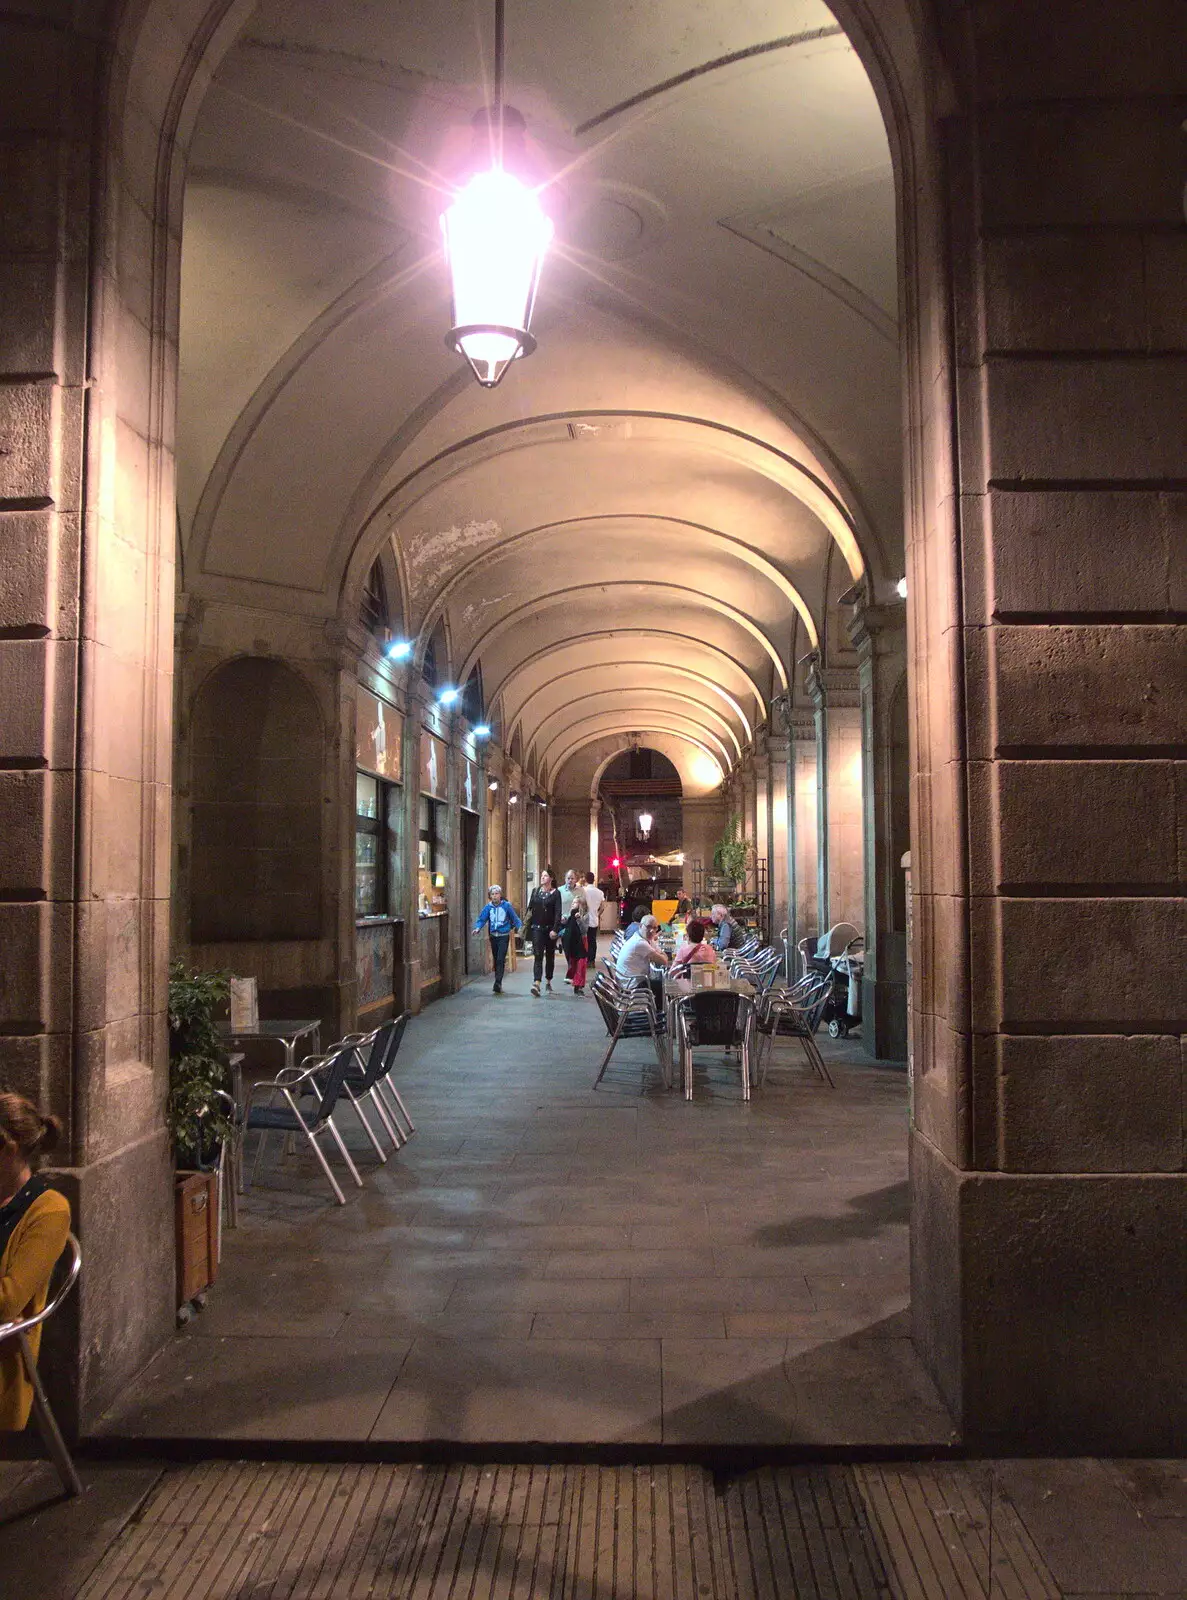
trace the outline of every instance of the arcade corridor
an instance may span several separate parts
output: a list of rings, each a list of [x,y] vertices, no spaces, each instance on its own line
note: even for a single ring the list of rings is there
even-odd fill
[[[153,1439],[424,1446],[698,1447],[943,1445],[953,1427],[912,1350],[907,1323],[906,1075],[892,1065],[873,1066],[858,1045],[823,1045],[835,1067],[835,1092],[810,1074],[795,1043],[781,1045],[765,1089],[743,1107],[736,1065],[725,1068],[720,1050],[700,1053],[694,1102],[661,1089],[647,1043],[620,1044],[598,1092],[589,1090],[605,1034],[595,1006],[564,989],[534,1003],[522,962],[500,1000],[478,981],[415,1018],[401,1052],[399,1082],[419,1130],[381,1170],[357,1137],[349,1140],[367,1185],[336,1206],[309,1156],[269,1162],[244,1203],[241,1230],[226,1233],[224,1268],[206,1306],[97,1426],[100,1438],[134,1440],[142,1453]]]

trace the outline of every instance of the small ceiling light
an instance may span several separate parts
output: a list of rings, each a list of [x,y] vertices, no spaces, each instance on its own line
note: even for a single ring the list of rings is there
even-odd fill
[[[484,739],[490,737],[491,733],[491,729],[489,725],[484,723],[479,723],[473,727],[472,732],[475,737]]]
[[[899,579],[896,588],[897,594],[902,599],[906,599],[908,590],[907,579],[905,576]]]
[[[413,645],[411,641],[404,639],[399,639],[392,642],[387,649],[388,657],[395,660],[406,660],[412,655]]]
[[[441,705],[448,706],[452,705],[460,699],[461,691],[454,687],[447,687],[439,691],[438,700]]]
[[[531,354],[537,343],[529,331],[542,263],[554,230],[541,205],[537,189],[517,175],[515,168],[526,166],[526,124],[521,114],[504,104],[504,0],[495,0],[494,103],[474,116],[473,172],[440,219],[452,285],[452,325],[446,343],[465,357],[482,387],[496,386],[514,359]]]

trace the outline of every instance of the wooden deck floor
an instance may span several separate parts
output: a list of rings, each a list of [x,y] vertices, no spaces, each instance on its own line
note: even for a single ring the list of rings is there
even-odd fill
[[[992,1470],[968,1464],[767,1468],[721,1480],[698,1467],[319,1465],[214,1462],[166,1472],[81,1587],[78,1600],[413,1600],[512,1600],[523,1596],[559,1600],[838,1600],[1047,1600],[1060,1594],[1017,1513],[993,1489]]]

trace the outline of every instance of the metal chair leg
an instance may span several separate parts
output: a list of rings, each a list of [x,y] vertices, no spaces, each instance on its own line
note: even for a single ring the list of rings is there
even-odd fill
[[[317,1158],[329,1182],[340,1205],[345,1205],[345,1196],[328,1163],[324,1154],[321,1150],[315,1135],[304,1129],[305,1135]]]
[[[267,1136],[267,1130],[261,1129],[259,1133],[259,1137],[255,1154],[247,1182],[247,1188],[251,1188],[255,1181],[259,1171],[264,1147]]]
[[[26,1373],[33,1391],[33,1408],[38,1428],[67,1494],[73,1496],[81,1495],[83,1487],[46,1396],[26,1334],[21,1331],[17,1336]]]
[[[408,1134],[415,1132],[415,1125],[396,1086],[392,1083],[389,1075],[381,1080],[387,1090],[392,1096],[396,1106],[407,1127]]]
[[[353,1108],[359,1121],[364,1129],[381,1163],[386,1163],[387,1154],[380,1145],[373,1128],[363,1111],[361,1101],[347,1089],[345,1096]]]
[[[393,1121],[381,1097],[376,1092],[377,1085],[373,1084],[368,1094],[379,1120],[392,1143],[393,1153],[398,1152],[406,1140],[402,1136],[397,1126]]]
[[[363,1181],[345,1145],[332,1117],[330,1117],[326,1124],[356,1184],[360,1188],[364,1187]]]
[[[596,1090],[601,1081],[615,1047],[620,1038],[626,1019],[625,1012],[620,1015],[618,1024],[611,1038],[610,1043],[603,1058],[593,1084],[592,1088]]]

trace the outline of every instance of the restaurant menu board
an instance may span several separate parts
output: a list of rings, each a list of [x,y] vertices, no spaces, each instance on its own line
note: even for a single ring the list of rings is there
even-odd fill
[[[461,765],[460,804],[462,808],[471,812],[477,812],[480,790],[478,769],[476,763],[462,756]]]
[[[442,741],[422,728],[420,758],[420,783],[422,792],[442,800],[447,799],[447,772],[446,747]]]
[[[402,774],[402,745],[403,719],[400,712],[359,685],[357,691],[356,736],[356,763],[358,767],[392,781],[400,781]]]

